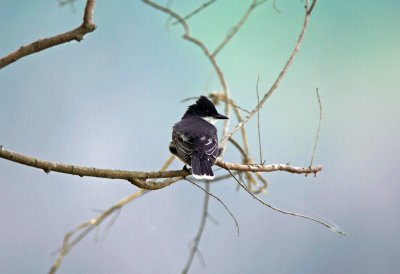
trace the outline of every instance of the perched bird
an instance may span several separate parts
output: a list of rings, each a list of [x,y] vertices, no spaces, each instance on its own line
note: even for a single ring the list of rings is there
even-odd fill
[[[172,140],[169,146],[170,152],[176,156],[186,164],[192,168],[192,175],[197,179],[206,179],[210,180],[214,178],[214,174],[211,167],[215,162],[220,153],[218,145],[217,129],[214,125],[217,119],[227,119],[229,118],[218,113],[213,103],[206,96],[201,96],[196,102],[195,104],[189,106],[180,121],[173,126],[172,136]]]

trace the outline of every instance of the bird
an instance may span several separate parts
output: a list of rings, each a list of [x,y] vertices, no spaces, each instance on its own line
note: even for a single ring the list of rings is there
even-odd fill
[[[195,103],[189,106],[179,122],[174,124],[172,132],[172,140],[169,145],[170,152],[181,160],[185,164],[184,168],[191,167],[194,179],[202,179],[211,180],[215,177],[212,168],[217,158],[220,154],[220,150],[218,144],[217,130],[214,124],[219,119],[230,119],[227,117],[218,113],[214,104],[205,96],[200,96]]]

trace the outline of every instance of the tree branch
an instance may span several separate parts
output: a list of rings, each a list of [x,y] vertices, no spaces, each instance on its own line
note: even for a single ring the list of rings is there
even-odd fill
[[[87,167],[61,163],[43,160],[20,154],[7,150],[0,146],[0,158],[39,169],[41,169],[48,173],[52,171],[83,177],[83,176],[92,177],[127,180],[139,188],[150,190],[155,190],[163,188],[170,185],[191,174],[190,171],[184,169],[180,170],[158,171],[133,171],[110,169],[103,169],[92,167]],[[247,164],[238,164],[226,162],[220,159],[218,159],[216,163],[217,166],[227,169],[239,171],[264,172],[285,171],[287,172],[301,174],[316,173],[322,170],[322,166],[310,167],[295,167],[284,164],[277,164],[267,165],[257,164],[253,165]],[[146,179],[154,179],[157,178],[171,178],[160,182],[150,181],[146,181]]]
[[[285,164],[272,164],[268,165],[256,164],[251,165],[239,164],[225,162],[219,159],[216,163],[219,167],[231,170],[241,171],[262,172],[266,172],[283,171],[291,173],[302,174],[306,174],[313,173],[315,174],[322,171],[323,167],[321,165],[317,166],[309,167],[296,167]]]
[[[316,150],[319,137],[321,125],[322,119],[322,106],[318,90],[318,87],[316,90],[317,100],[318,98],[319,110],[319,118],[318,127],[315,139],[313,150],[309,166],[312,166],[313,163]]]
[[[54,274],[58,269],[66,256],[72,248],[76,245],[88,234],[96,227],[100,225],[105,219],[113,213],[122,209],[125,205],[149,192],[150,191],[145,189],[141,189],[136,192],[126,197],[103,212],[97,216],[83,223],[78,226],[73,230],[67,233],[64,237],[63,245],[58,252],[59,253],[57,258],[50,269],[49,274]],[[172,162],[175,157],[171,155],[166,161],[161,168],[161,171],[165,171]],[[80,232],[76,237],[72,239],[73,235]],[[0,148],[1,151],[1,145]]]
[[[254,194],[242,183],[233,175],[229,169],[226,170],[230,173],[230,174],[241,187],[255,199],[262,204],[276,211],[284,214],[302,218],[307,219],[322,225],[334,232],[343,236],[348,236],[350,235],[343,231],[341,229],[334,225],[332,225],[322,220],[318,219],[302,214],[294,212],[284,210],[265,202],[259,198]]]
[[[184,30],[184,34],[183,34],[182,38],[198,46],[203,52],[212,65],[217,75],[222,88],[222,90],[225,96],[225,115],[229,117],[230,108],[229,101],[229,92],[226,80],[224,75],[218,63],[206,45],[201,41],[190,34],[190,30],[189,26],[183,17],[178,14],[172,10],[166,7],[160,5],[150,0],[141,0],[146,4],[158,10],[167,14],[172,17],[179,22],[182,26]],[[224,121],[222,136],[228,135],[229,118]]]
[[[185,20],[187,20],[199,13],[206,8],[215,2],[217,1],[215,0],[211,0],[204,3],[199,7],[193,11],[191,12],[187,15],[182,18]],[[179,23],[179,21],[175,21],[171,24],[174,25],[180,24]]]
[[[125,170],[103,169],[91,167],[86,167],[43,160],[23,155],[7,150],[0,146],[0,157],[5,159],[25,165],[44,170],[47,173],[53,171],[72,175],[103,178],[114,179],[119,179],[126,180],[141,188],[151,190],[159,189],[169,185],[174,182],[169,181],[162,183],[144,181],[145,179],[156,178],[166,178],[183,177],[191,174],[186,170],[164,171],[147,172],[143,171],[129,171]]]
[[[81,41],[86,34],[91,32],[95,30],[96,26],[93,21],[93,12],[96,0],[87,0],[82,23],[80,26],[70,31],[48,38],[40,39],[27,45],[21,47],[17,50],[7,55],[0,59],[0,69],[26,56],[34,53],[39,52],[48,48],[68,42],[73,41],[71,40]]]
[[[48,273],[53,274],[57,271],[64,259],[71,249],[76,245],[88,234],[96,227],[100,225],[105,219],[118,210],[122,209],[122,207],[146,193],[149,191],[141,189],[136,192],[124,198],[108,209],[99,215],[79,225],[71,231],[65,234],[62,246],[59,251],[58,257],[57,258],[51,267]],[[74,238],[72,237],[76,234],[79,234]]]
[[[218,54],[233,37],[237,33],[238,33],[240,29],[244,24],[245,23],[252,12],[259,4],[257,0],[253,0],[249,7],[246,11],[245,13],[238,23],[236,24],[232,30],[225,38],[217,48],[213,51],[212,56],[215,57],[218,55]]]
[[[222,146],[227,142],[228,138],[232,136],[235,132],[246,124],[254,115],[256,113],[262,108],[264,104],[267,100],[273,93],[278,87],[280,83],[286,74],[294,59],[298,52],[308,25],[310,15],[313,8],[317,0],[313,1],[311,8],[309,8],[308,0],[307,0],[305,7],[305,13],[303,25],[296,43],[294,48],[285,65],[281,71],[273,84],[268,91],[267,91],[262,99],[252,111],[241,121],[222,139],[221,144]]]
[[[210,187],[209,183],[206,183],[205,188],[205,195],[203,205],[203,210],[201,219],[197,234],[196,234],[192,248],[191,248],[189,256],[185,266],[182,272],[182,274],[184,274],[188,273],[195,255],[198,251],[198,247],[205,227],[207,219],[208,213],[209,197],[211,196],[207,193],[210,191]]]

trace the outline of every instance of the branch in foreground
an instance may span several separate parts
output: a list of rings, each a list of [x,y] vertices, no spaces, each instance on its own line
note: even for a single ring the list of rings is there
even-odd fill
[[[5,149],[0,144],[0,158],[15,162],[21,164],[44,170],[47,173],[53,171],[72,175],[113,179],[119,179],[128,181],[140,188],[150,190],[155,190],[163,188],[170,185],[191,174],[190,171],[184,169],[180,170],[161,171],[133,171],[109,169],[102,169],[91,167],[86,167],[68,164],[47,161],[16,153]],[[291,173],[304,174],[317,173],[322,170],[322,166],[306,167],[296,167],[285,164],[276,164],[268,165],[256,164],[252,165],[231,163],[218,159],[216,163],[217,166],[227,169],[239,171],[264,172],[285,171]],[[157,178],[170,178],[161,182],[151,181],[146,181],[146,179],[154,179]]]
[[[48,38],[40,39],[27,45],[21,47],[17,50],[7,55],[0,59],[0,69],[26,56],[46,49],[51,47],[75,40],[79,42],[83,39],[84,35],[93,31],[97,28],[93,21],[93,12],[96,0],[87,0],[82,24],[78,27],[70,31]]]
[[[332,231],[337,234],[345,236],[349,236],[350,235],[346,233],[338,228],[323,221],[303,214],[301,214],[294,212],[283,210],[265,202],[259,198],[254,194],[241,182],[233,175],[229,169],[227,169],[227,170],[239,185],[248,193],[255,199],[262,204],[276,211],[284,214],[302,218],[313,221],[324,226]]]

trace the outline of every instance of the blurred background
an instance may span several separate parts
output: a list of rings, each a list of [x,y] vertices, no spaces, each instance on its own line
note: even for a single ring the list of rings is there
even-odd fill
[[[315,90],[319,88],[323,109],[323,121],[314,163],[323,165],[324,169],[316,178],[286,173],[265,173],[269,183],[268,193],[259,197],[285,209],[312,215],[335,224],[352,236],[342,237],[313,222],[280,214],[261,205],[243,191],[236,192],[236,183],[232,179],[213,184],[210,190],[225,202],[239,222],[241,233],[238,238],[232,219],[215,199],[210,199],[210,213],[220,224],[208,222],[199,247],[206,264],[196,255],[190,273],[397,273],[400,266],[400,206],[399,143],[400,56],[398,48],[400,41],[400,2],[389,1],[318,1],[300,51],[282,84],[260,112],[263,155],[267,163],[290,163],[297,166],[308,166],[320,115]],[[212,67],[199,49],[180,38],[183,30],[178,26],[167,26],[167,16],[138,1],[98,1],[93,15],[98,28],[80,43],[64,44],[24,58],[0,70],[0,144],[7,149],[46,160],[96,167],[135,170],[158,170],[169,155],[168,147],[172,125],[179,120],[190,101],[181,104],[182,99],[221,89]],[[125,181],[79,177],[42,171],[0,159],[0,273],[46,273],[55,259],[52,253],[60,247],[65,233],[137,190]],[[65,259],[58,273],[179,273],[185,264],[200,221],[204,193],[183,180],[169,187],[146,195],[124,207],[116,222],[106,234],[104,224],[81,242]],[[240,32],[218,56],[233,98],[243,108],[252,109],[257,101],[255,86],[259,75],[260,94],[268,89],[286,61],[298,36],[303,20],[303,3],[299,1],[276,1],[278,12],[270,0],[256,9]],[[61,7],[57,1],[2,1],[0,7],[0,57],[38,39],[64,32],[81,24],[84,1]],[[251,1],[218,1],[189,21],[193,34],[214,49],[242,16]],[[170,4],[179,14],[186,15],[204,2],[175,0]],[[247,125],[252,155],[258,162],[257,124],[255,119]],[[230,146],[224,160],[240,162],[239,154]],[[171,168],[181,168],[182,164],[176,161]]]

